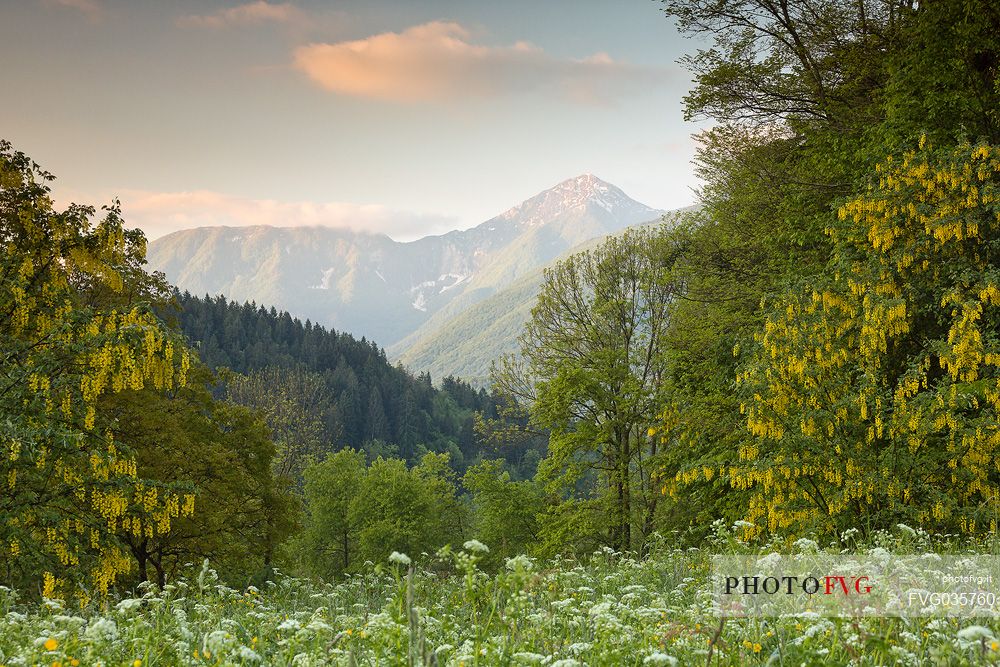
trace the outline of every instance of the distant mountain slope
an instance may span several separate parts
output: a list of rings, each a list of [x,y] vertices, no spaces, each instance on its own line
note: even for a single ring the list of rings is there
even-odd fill
[[[450,376],[460,377],[474,386],[486,386],[491,363],[502,355],[516,350],[517,339],[529,318],[544,277],[544,269],[571,255],[594,248],[608,237],[602,236],[577,245],[547,263],[532,270],[505,288],[476,303],[457,308],[454,303],[437,313],[412,334],[387,350],[389,357],[398,360],[414,372],[429,373],[434,379]],[[690,209],[683,209],[665,217],[670,220]],[[660,220],[653,220],[644,224],[657,224]]]
[[[528,320],[543,279],[543,271],[539,268],[524,276],[508,287],[448,317],[436,318],[387,351],[390,357],[396,359],[409,368],[428,372],[434,379],[454,375],[477,387],[486,387],[491,363],[503,354],[516,350],[516,340]]]
[[[330,228],[214,227],[180,231],[152,242],[147,257],[152,268],[163,271],[177,288],[197,294],[223,294],[233,300],[272,304],[297,316],[390,346],[404,339],[441,311],[451,316],[495,294],[577,244],[659,216],[660,212],[630,199],[621,190],[591,175],[583,175],[560,183],[472,229],[401,243],[384,236]]]

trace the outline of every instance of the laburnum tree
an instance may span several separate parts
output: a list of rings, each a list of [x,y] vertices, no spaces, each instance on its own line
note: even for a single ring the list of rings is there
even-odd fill
[[[983,143],[933,149],[922,138],[918,148],[884,160],[867,192],[844,203],[828,230],[835,251],[826,277],[812,279],[776,299],[741,378],[747,423],[757,439],[740,450],[740,462],[725,471],[732,485],[753,491],[747,518],[759,530],[829,530],[856,524],[859,515],[872,527],[903,520],[945,531],[996,532],[1000,501],[1000,147]]]
[[[174,519],[193,512],[193,497],[138,476],[135,458],[115,440],[97,405],[101,397],[127,390],[184,386],[190,357],[182,341],[162,324],[146,303],[96,297],[123,293],[129,268],[142,262],[146,245],[141,232],[125,230],[117,206],[106,208],[102,219],[94,223],[95,209],[77,204],[57,212],[46,184],[53,178],[7,142],[0,142],[0,451],[0,577],[23,588],[32,581],[41,586],[41,594],[48,597],[76,594],[82,599],[106,591],[132,564],[118,536],[127,526],[155,536],[168,532]]]
[[[913,4],[894,0],[664,0],[665,11],[681,31],[700,38],[705,46],[683,60],[696,83],[684,100],[686,118],[711,121],[712,127],[700,134],[695,169],[702,182],[698,207],[673,234],[682,251],[668,267],[678,288],[670,308],[664,345],[667,371],[661,384],[661,422],[656,429],[662,455],[662,491],[667,497],[658,508],[657,525],[663,531],[684,530],[697,541],[716,518],[739,519],[749,497],[719,473],[753,437],[746,429],[734,388],[739,359],[732,354],[733,347],[747,344],[766,319],[761,298],[784,289],[787,283],[823,271],[832,246],[824,231],[835,202],[850,195],[857,179],[867,172],[866,160],[875,142],[871,129],[885,117],[881,93],[889,72],[885,61]]]
[[[685,59],[697,85],[685,99],[687,118],[714,120],[713,129],[703,133],[696,165],[705,184],[693,225],[679,231],[686,249],[672,267],[675,282],[682,286],[670,311],[661,427],[665,501],[660,524],[663,529],[690,527],[696,537],[716,516],[736,520],[749,512],[767,527],[835,526],[837,522],[807,508],[811,501],[825,507],[828,492],[810,488],[819,472],[808,472],[796,494],[809,489],[816,501],[798,497],[791,503],[778,491],[760,492],[770,484],[787,485],[784,463],[776,468],[757,458],[779,450],[816,461],[827,455],[835,477],[839,452],[826,438],[799,437],[795,418],[779,438],[742,414],[792,391],[775,369],[765,370],[755,333],[776,338],[775,326],[802,299],[841,297],[843,290],[822,275],[844,275],[845,257],[864,264],[873,260],[850,255],[835,213],[848,201],[856,201],[887,155],[900,156],[924,134],[939,148],[938,160],[963,143],[997,145],[1000,98],[1000,13],[995,2],[972,0],[951,2],[786,0],[665,0],[666,11],[683,31],[710,39],[710,46]],[[820,388],[837,395],[854,392],[860,368],[852,362],[811,380],[810,399],[823,406]],[[877,503],[851,502],[855,525],[876,527],[893,514]],[[908,312],[940,306],[941,290],[922,274],[924,293],[912,292]],[[925,335],[939,335],[926,321],[914,321],[908,334],[910,349]],[[901,211],[922,203],[899,191],[894,206]],[[785,508],[773,525],[766,517],[769,503]],[[753,374],[741,377],[747,396],[736,390],[740,370]],[[886,362],[886,383],[899,370]],[[803,371],[820,373],[811,357]],[[919,517],[912,503],[904,514]],[[799,521],[787,512],[804,511]],[[942,473],[925,466],[926,476]],[[896,418],[883,411],[882,422]]]

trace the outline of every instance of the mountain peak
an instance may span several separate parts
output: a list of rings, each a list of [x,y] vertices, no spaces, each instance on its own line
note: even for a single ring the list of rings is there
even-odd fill
[[[619,188],[590,173],[586,173],[565,180],[506,211],[501,217],[505,219],[515,219],[523,226],[533,226],[558,217],[561,213],[588,206],[598,207],[613,215],[647,215],[651,218],[656,216],[657,211],[630,198]]]
[[[548,190],[539,194],[545,194],[545,192],[557,192],[567,194],[571,193],[581,198],[591,198],[600,196],[612,191],[625,195],[620,189],[609,183],[590,173],[586,173],[575,177],[567,179],[557,184]]]
[[[581,188],[585,189],[597,186],[615,187],[595,175],[591,173],[587,172],[572,178],[567,179],[556,185],[557,188],[565,186]]]

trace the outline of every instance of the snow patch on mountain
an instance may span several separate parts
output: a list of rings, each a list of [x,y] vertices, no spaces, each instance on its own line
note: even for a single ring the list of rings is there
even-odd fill
[[[438,282],[453,281],[448,284],[444,284],[440,289],[438,293],[443,293],[448,290],[452,289],[467,280],[471,276],[451,273],[441,275],[438,279]]]
[[[309,289],[330,290],[334,276],[336,272],[336,267],[332,267],[322,271],[322,277],[319,284],[309,286]]]
[[[444,273],[439,275],[437,279],[424,281],[411,287],[409,291],[414,296],[414,300],[411,305],[415,309],[423,312],[427,312],[427,292],[434,294],[441,294],[462,284],[472,276],[466,274],[450,273]]]

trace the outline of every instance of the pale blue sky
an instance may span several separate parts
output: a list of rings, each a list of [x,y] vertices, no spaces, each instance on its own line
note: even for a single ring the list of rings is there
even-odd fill
[[[674,208],[693,203],[693,125],[683,122],[681,99],[691,84],[675,60],[698,45],[678,35],[655,1],[325,2],[175,2],[91,0],[0,0],[0,88],[0,135],[57,175],[57,198],[96,203],[121,197],[127,220],[144,227],[152,238],[180,227],[207,224],[332,224],[382,231],[401,239],[475,225],[558,181],[590,171],[651,206]]]

